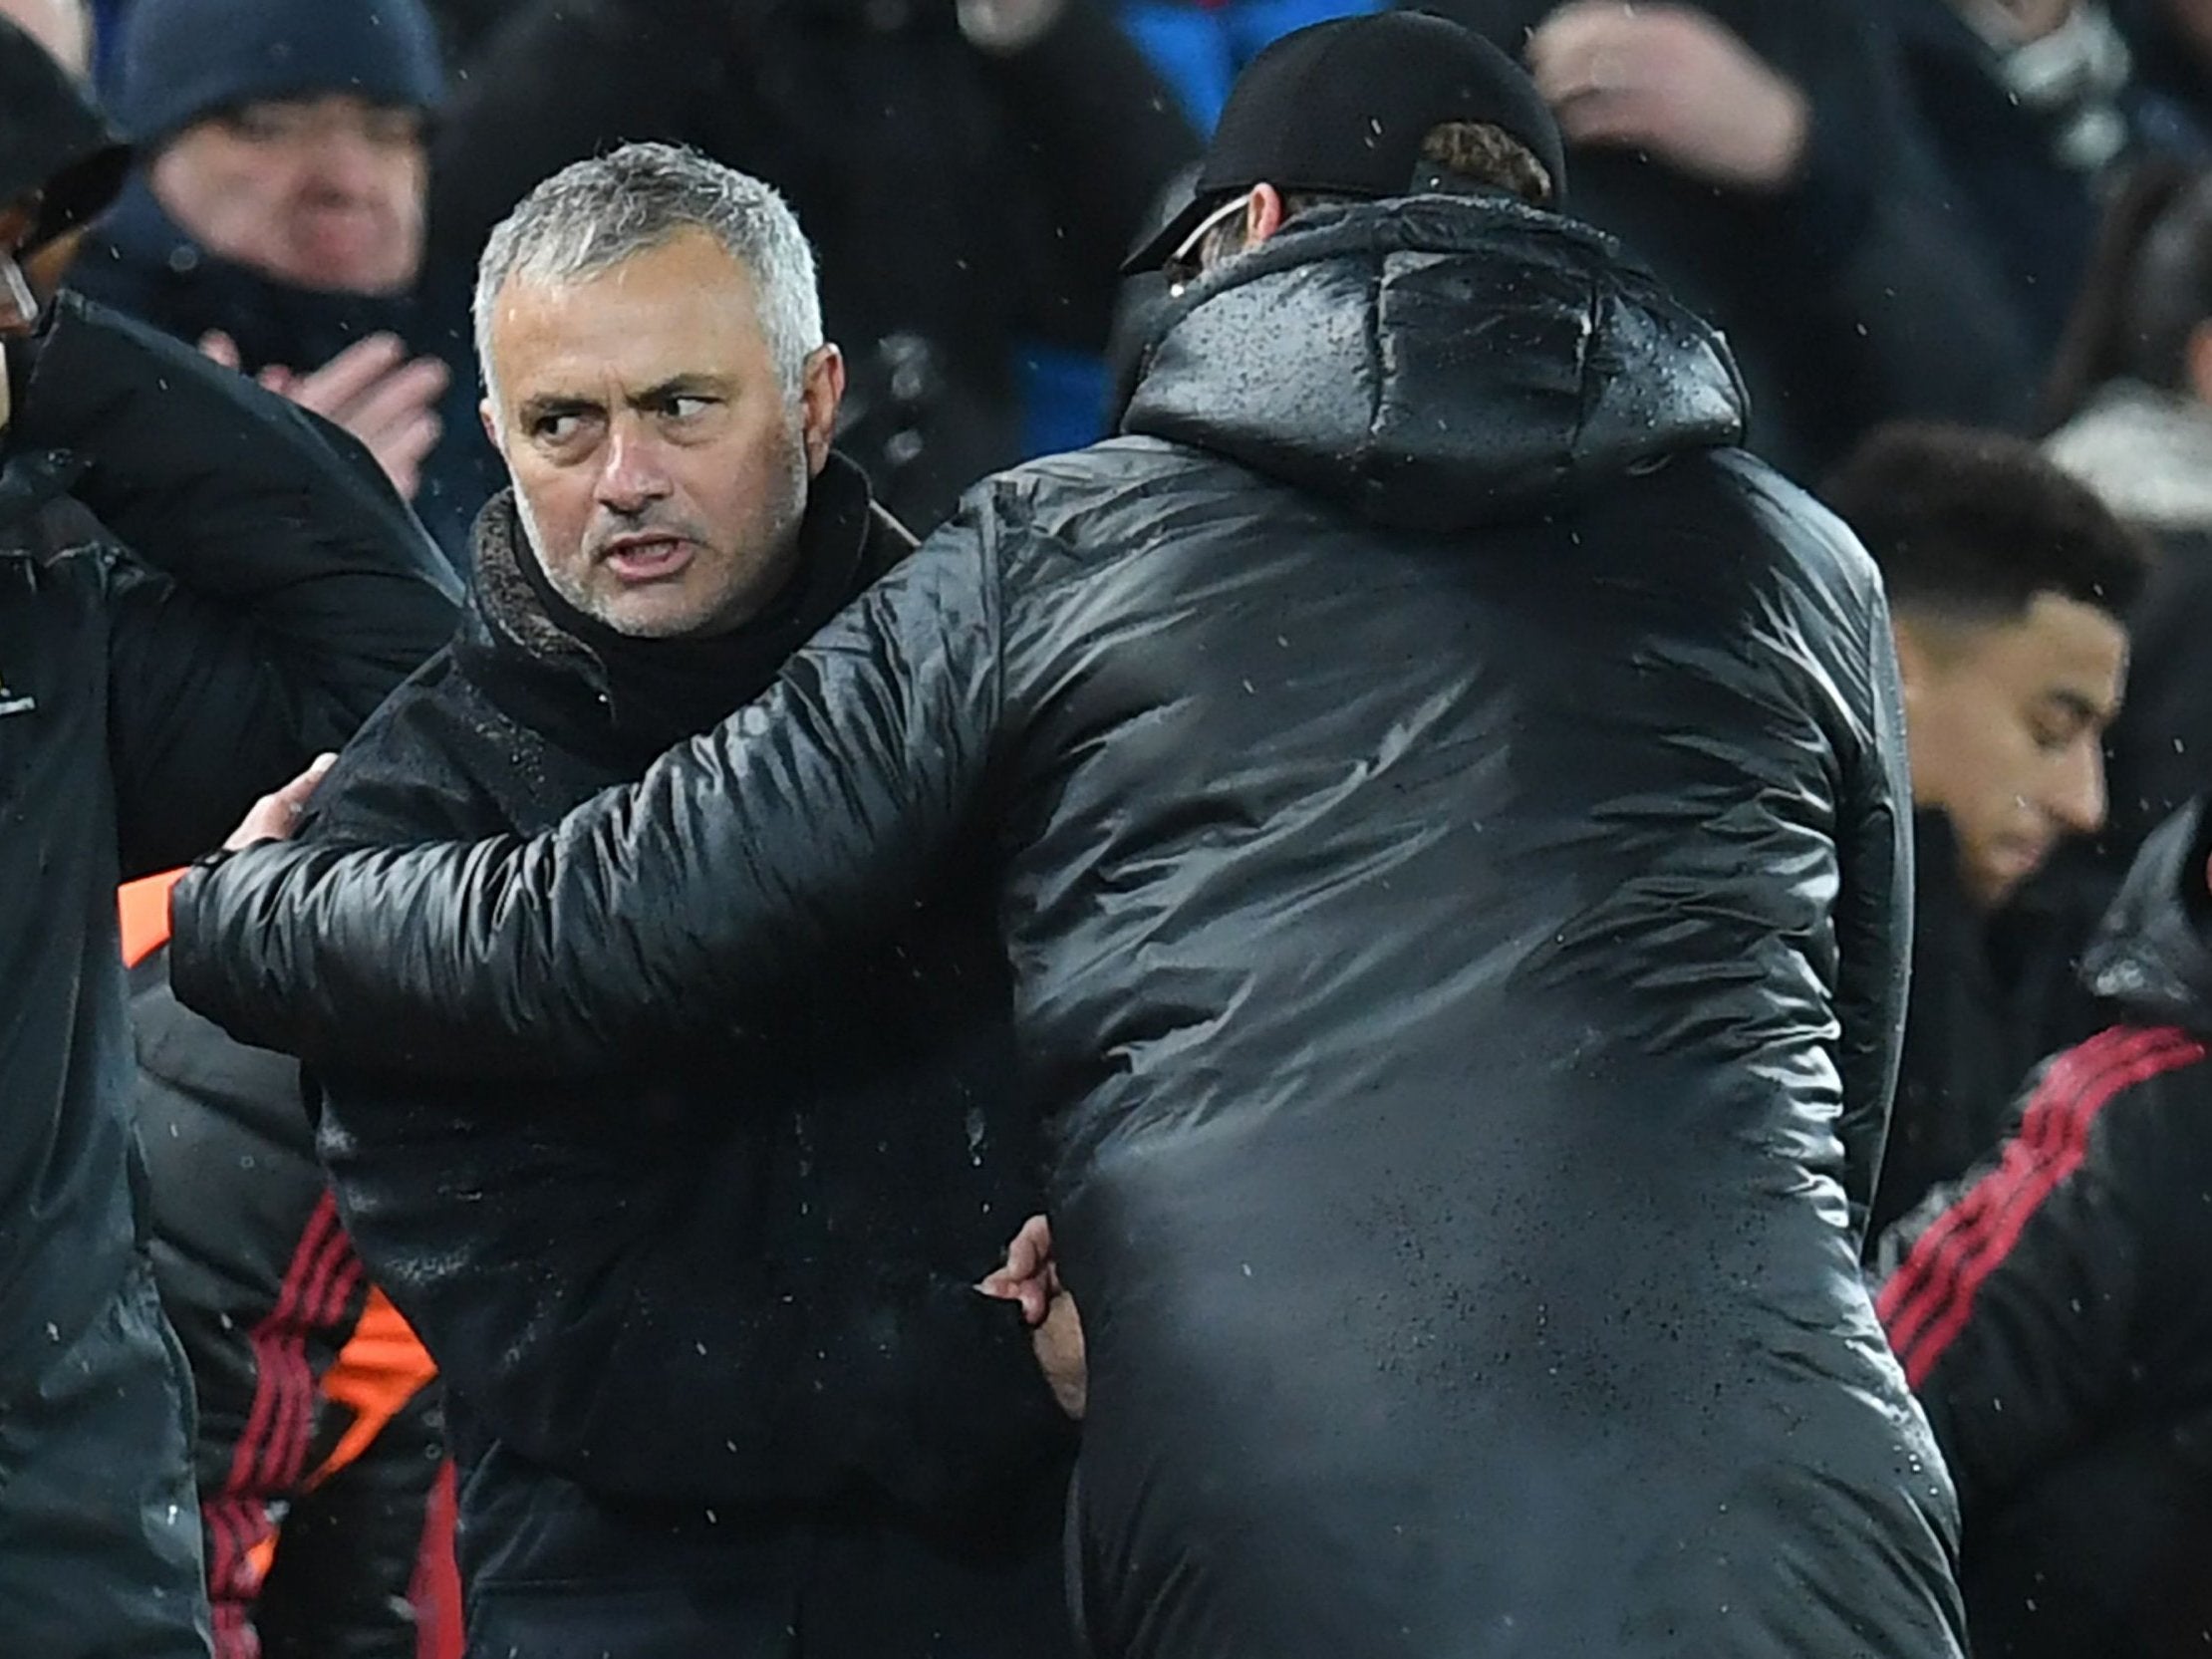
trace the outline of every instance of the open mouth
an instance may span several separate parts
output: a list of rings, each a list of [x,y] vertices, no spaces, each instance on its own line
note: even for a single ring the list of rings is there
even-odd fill
[[[645,583],[668,579],[681,573],[691,562],[692,551],[691,542],[679,536],[647,535],[620,538],[609,544],[602,557],[606,567],[625,583]]]

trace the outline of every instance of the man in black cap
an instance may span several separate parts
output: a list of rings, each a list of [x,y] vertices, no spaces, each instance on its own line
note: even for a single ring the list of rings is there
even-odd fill
[[[1008,472],[794,660],[770,695],[539,838],[363,852],[312,844],[249,848],[177,888],[178,990],[256,1039],[390,1069],[539,1075],[665,1040],[778,1028],[793,967],[835,952],[964,860],[996,878],[1032,1097],[1059,1117],[1049,1255],[1024,1247],[1002,1280],[1038,1315],[1079,1303],[1089,1356],[1072,1559],[1092,1651],[1111,1656],[1426,1659],[1445,1654],[1952,1659],[1962,1652],[1951,1494],[1855,1265],[1896,1064],[1909,850],[1894,661],[1876,572],[1844,527],[1735,445],[1744,413],[1726,348],[1596,233],[1562,216],[1559,139],[1530,83],[1500,54],[1449,22],[1399,13],[1322,25],[1276,42],[1240,81],[1191,207],[1146,247],[1181,283],[1117,439]]]
[[[451,626],[433,551],[360,446],[332,428],[155,333],[66,298],[41,317],[20,263],[106,203],[127,160],[62,69],[23,32],[0,23],[0,1623],[7,1652],[47,1659],[186,1659],[208,1651],[198,1521],[187,1458],[188,1381],[158,1306],[146,1255],[115,893],[121,877],[172,865],[212,845],[241,805],[344,736]]]

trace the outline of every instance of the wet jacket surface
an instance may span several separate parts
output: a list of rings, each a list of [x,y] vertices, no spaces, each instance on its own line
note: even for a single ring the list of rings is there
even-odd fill
[[[179,890],[179,991],[264,1040],[444,1071],[602,1063],[646,1033],[772,1015],[773,974],[876,923],[948,857],[992,851],[1030,1088],[1059,1118],[1055,1238],[1089,1337],[1090,1388],[1074,1547],[1088,1635],[1108,1655],[1957,1655],[1949,1494],[1858,1277],[1855,1254],[1895,1069],[1910,883],[1900,733],[1886,619],[1872,565],[1836,521],[1732,444],[1741,402],[1718,341],[1582,226],[1506,203],[1419,197],[1308,214],[1181,299],[1118,439],[989,480],[952,525],[816,639],[766,699],[540,839],[400,851],[264,848],[191,875]]]
[[[0,473],[0,1405],[114,1294],[140,1234],[129,1181],[133,1058],[115,905],[119,878],[174,866],[219,844],[257,795],[289,779],[323,746],[335,746],[451,628],[437,556],[364,452],[348,438],[140,326],[65,299],[32,354],[9,353],[17,403]]]
[[[63,300],[38,338],[7,345],[14,414],[0,457],[0,1617],[11,1650],[44,1654],[205,1654],[198,1534],[185,1458],[188,1377],[153,1298],[142,1166],[132,1133],[133,1052],[118,940],[118,877],[171,865],[217,844],[252,802],[344,736],[450,628],[451,610],[432,578],[438,557],[353,441],[151,332]]]
[[[615,1074],[504,1091],[495,1082],[425,1083],[356,1066],[323,1071],[319,1146],[358,1248],[440,1362],[461,1482],[460,1548],[473,1650],[489,1656],[804,1654],[810,1659],[1050,1659],[1068,1648],[1057,1539],[1074,1438],[1039,1376],[1017,1313],[971,1289],[1040,1201],[1041,1147],[1035,1116],[1010,1087],[1009,989],[989,927],[988,892],[952,881],[883,942],[783,984],[778,1028],[693,1049],[640,1045]],[[319,790],[302,835],[359,844],[538,829],[759,692],[813,631],[913,546],[872,504],[858,468],[838,457],[812,488],[798,574],[783,596],[736,633],[704,640],[626,641],[568,608],[543,579],[503,495],[479,525],[470,608],[459,637],[379,711]]]
[[[2119,1021],[2046,1065],[2021,1097],[2014,1134],[1968,1179],[1942,1192],[1883,1240],[1880,1310],[1936,1433],[1960,1493],[1977,1652],[2002,1655],[2186,1652],[2186,1644],[2153,1632],[2191,1606],[2205,1613],[2201,1544],[2212,1522],[2212,1292],[2202,1266],[2212,1251],[2212,959],[2202,898],[2208,837],[2193,806],[2148,840],[2083,964],[2084,976]],[[2045,1569],[2040,1593],[2022,1562]]]

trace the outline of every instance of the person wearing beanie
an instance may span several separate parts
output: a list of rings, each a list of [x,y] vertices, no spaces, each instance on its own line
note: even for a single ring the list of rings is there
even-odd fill
[[[0,21],[0,1649],[45,1659],[207,1659],[209,1622],[190,1463],[190,1379],[158,1300],[149,1250],[145,1165],[133,1127],[132,1052],[115,895],[120,882],[204,852],[246,802],[348,733],[452,626],[440,561],[369,455],[342,432],[151,329],[68,295],[44,305],[22,271],[112,198],[129,160],[68,72],[26,34]]]
[[[428,127],[444,96],[436,29],[418,0],[137,0],[126,17],[112,113],[140,152],[140,166],[80,257],[69,279],[78,290],[209,351],[341,425],[365,442],[456,561],[464,550],[466,526],[492,486],[494,463],[471,415],[473,386],[453,366],[466,364],[465,274],[425,263]]]
[[[1062,1404],[1085,1417],[1068,1551],[1086,1650],[1100,1659],[1960,1658],[1954,1501],[1857,1265],[1896,1070],[1910,900],[1908,790],[1895,658],[1877,568],[1841,523],[1742,448],[1743,394],[1723,340],[1572,211],[1562,136],[1530,78],[1483,38],[1442,18],[1397,10],[1290,33],[1240,77],[1184,206],[1135,255],[1175,291],[1116,438],[1007,471],[793,659],[766,695],[535,836],[412,846],[268,841],[194,868],[173,892],[172,983],[188,1005],[320,1067],[471,1078],[619,1073],[625,1055],[780,1031],[796,976],[839,961],[955,878],[992,882],[1028,1097],[1055,1129],[1048,1212],[984,1288],[1020,1297]],[[583,416],[547,403],[547,443]],[[546,1110],[533,1082],[506,1109]]]

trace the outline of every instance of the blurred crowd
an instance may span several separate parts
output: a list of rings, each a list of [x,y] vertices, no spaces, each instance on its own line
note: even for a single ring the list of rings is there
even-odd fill
[[[1429,0],[1526,65],[1567,139],[1568,203],[1725,335],[1749,402],[1749,448],[1815,493],[1865,541],[1889,585],[1911,756],[1916,935],[1897,1108],[1867,1238],[1867,1272],[1965,1501],[1965,1582],[1982,1654],[2033,1655],[2201,1651],[2212,1616],[2212,1333],[2169,1287],[2212,1263],[2157,1255],[2211,1200],[2121,1113],[2202,1054],[2113,1043],[2114,1019],[2212,1034],[2210,824],[2189,809],[2212,783],[2212,668],[2195,650],[2212,624],[2212,0]],[[693,147],[781,190],[818,255],[824,323],[848,375],[833,436],[893,519],[926,534],[986,474],[1115,430],[1173,285],[1122,260],[1191,200],[1200,150],[1240,67],[1288,30],[1359,7],[1318,0],[0,0],[0,12],[84,84],[131,153],[114,201],[26,262],[40,299],[67,290],[138,319],[354,435],[465,581],[481,555],[477,517],[506,480],[480,384],[471,294],[487,237],[543,178],[632,140]],[[219,1656],[457,1654],[450,1463],[434,1368],[338,1228],[290,1061],[229,1043],[168,991],[160,883],[125,895],[156,1272],[200,1397],[194,1459]]]

